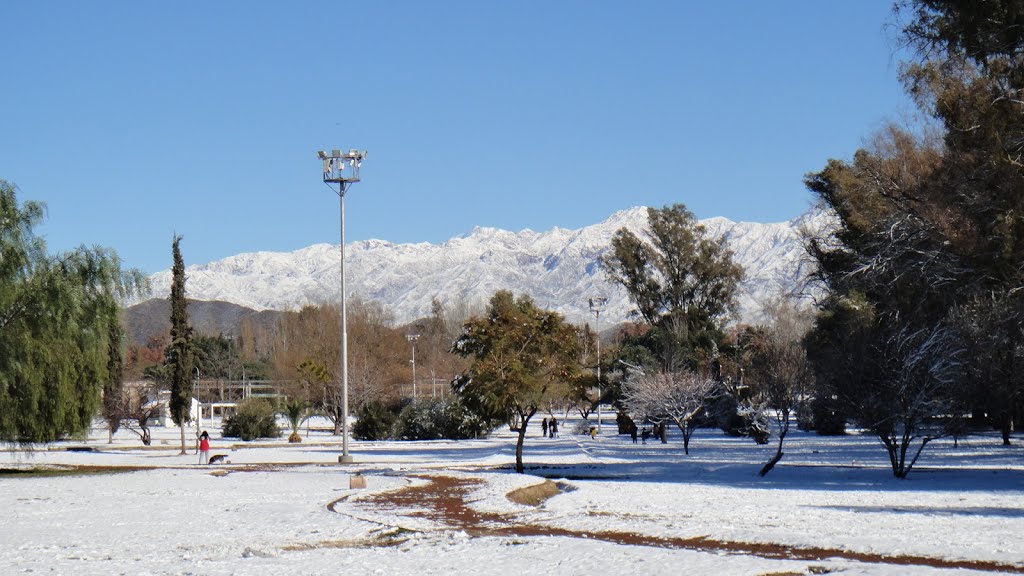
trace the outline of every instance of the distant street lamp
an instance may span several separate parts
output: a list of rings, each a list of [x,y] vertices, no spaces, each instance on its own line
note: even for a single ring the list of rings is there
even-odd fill
[[[412,367],[412,384],[413,396],[414,402],[417,398],[416,371],[415,355],[416,347],[416,342],[420,336],[419,334],[407,334],[407,340],[411,343],[412,349],[412,357],[411,361]]]
[[[348,420],[349,415],[347,365],[347,321],[345,279],[345,220],[344,197],[347,190],[353,183],[360,181],[359,173],[362,162],[367,155],[367,151],[359,151],[352,149],[344,153],[334,148],[329,154],[323,151],[316,152],[323,163],[323,182],[333,189],[332,184],[336,184],[340,203],[340,248],[341,256],[340,273],[341,340],[340,363],[342,386],[342,396],[343,414],[342,419],[343,441],[343,452],[339,459],[339,463],[352,463],[353,459],[349,452],[349,443]]]
[[[602,424],[601,411],[602,390],[601,389],[601,340],[599,318],[600,320],[600,313],[603,311],[608,299],[607,297],[599,296],[589,299],[589,308],[595,314],[596,320],[597,360],[597,373],[598,395],[597,409],[598,421],[598,432],[600,433]]]

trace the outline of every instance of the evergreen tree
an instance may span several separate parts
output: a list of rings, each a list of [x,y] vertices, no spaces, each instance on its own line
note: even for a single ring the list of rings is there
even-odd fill
[[[123,342],[123,330],[119,317],[109,323],[108,334],[108,350],[107,375],[103,389],[102,414],[108,425],[109,437],[108,441],[112,443],[113,435],[117,433],[124,415],[124,394],[123,387],[124,365],[121,347]]]
[[[973,352],[969,362],[973,385],[964,388],[977,394],[965,403],[1002,431],[1004,443],[1008,444],[1013,423],[1024,424],[1024,291],[1024,161],[1024,5],[1022,0],[971,2],[944,0],[916,0],[899,3],[900,12],[912,16],[904,29],[904,40],[917,51],[920,60],[906,71],[907,86],[922,108],[937,120],[943,129],[943,160],[930,179],[929,187],[941,193],[941,206],[953,224],[942,239],[969,272],[957,287],[955,316],[961,320]]]
[[[516,472],[524,472],[522,453],[527,426],[530,419],[540,408],[567,397],[571,380],[579,373],[579,367],[576,362],[578,338],[573,327],[558,314],[538,308],[526,294],[516,298],[510,291],[498,291],[491,299],[485,316],[472,318],[465,324],[463,333],[453,345],[452,352],[472,359],[472,364],[466,377],[457,382],[456,389],[466,407],[486,421],[501,415],[519,427],[516,451]]]
[[[117,255],[109,249],[84,247],[54,256],[47,255],[44,241],[32,231],[43,217],[44,205],[34,202],[17,203],[14,185],[0,179],[0,441],[28,444],[53,441],[88,429],[100,403],[100,392],[108,377],[109,328],[117,319],[119,303],[146,282],[136,270],[122,271]]]
[[[1024,1],[973,2],[946,0],[909,0],[898,4],[899,13],[911,16],[903,29],[905,41],[917,50],[918,60],[904,69],[904,84],[921,109],[935,120],[936,131],[889,127],[849,162],[831,160],[823,171],[808,177],[807,184],[837,216],[837,227],[828,235],[808,242],[829,295],[810,339],[809,353],[824,389],[820,392],[844,402],[849,414],[877,434],[887,448],[896,476],[904,476],[914,462],[905,458],[912,441],[919,440],[922,446],[945,430],[939,417],[958,416],[969,407],[989,414],[1006,432],[1024,393],[1022,326],[1024,319],[1024,217],[1024,77]]]
[[[684,368],[697,369],[698,358],[708,355],[699,353],[713,350],[722,337],[720,327],[727,314],[735,309],[735,294],[743,273],[739,265],[735,264],[724,238],[711,238],[689,210],[680,203],[659,209],[649,208],[650,242],[623,228],[613,236],[611,252],[600,260],[611,282],[623,285],[636,308],[635,312],[652,328],[638,341],[661,360],[663,371],[674,372]]]
[[[192,330],[189,325],[185,292],[185,268],[180,250],[181,236],[174,236],[172,247],[173,256],[172,283],[170,296],[171,314],[171,342],[168,350],[171,385],[170,410],[173,422],[181,428],[181,454],[186,454],[184,426],[190,421],[190,411],[193,392],[192,373]]]

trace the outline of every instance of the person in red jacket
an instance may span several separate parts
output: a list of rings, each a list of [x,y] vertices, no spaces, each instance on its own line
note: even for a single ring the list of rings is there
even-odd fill
[[[199,451],[200,456],[199,463],[202,464],[208,464],[209,460],[209,456],[210,442],[208,433],[204,430],[200,436]]]

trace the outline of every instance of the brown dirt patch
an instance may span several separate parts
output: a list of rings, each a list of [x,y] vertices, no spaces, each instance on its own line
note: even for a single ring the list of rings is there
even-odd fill
[[[706,537],[682,538],[661,537],[621,531],[586,531],[534,524],[526,524],[510,515],[477,512],[468,506],[465,497],[472,488],[482,483],[480,480],[447,476],[413,476],[427,482],[397,490],[373,495],[353,502],[357,505],[397,511],[406,510],[409,516],[426,518],[463,531],[474,537],[489,536],[510,537],[555,536],[591,539],[619,544],[756,556],[771,559],[819,561],[835,558],[873,564],[888,564],[1024,574],[1024,566],[988,561],[954,560],[914,555],[885,555],[822,547],[801,547],[770,543],[758,543],[718,540]],[[337,501],[330,504],[332,512]]]
[[[480,480],[447,476],[413,476],[428,481],[423,484],[410,486],[394,491],[377,494],[359,500],[357,504],[366,504],[389,510],[414,509],[409,515],[428,519],[461,529],[470,528],[492,523],[501,523],[510,520],[503,515],[478,512],[466,505],[465,496],[472,488],[481,484]]]

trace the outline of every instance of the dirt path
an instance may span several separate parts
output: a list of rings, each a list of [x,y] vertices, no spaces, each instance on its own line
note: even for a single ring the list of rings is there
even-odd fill
[[[689,550],[716,553],[742,554],[774,559],[820,561],[835,558],[867,563],[958,569],[1024,574],[1024,566],[985,561],[951,560],[924,556],[871,554],[835,548],[805,547],[718,540],[705,537],[687,538],[668,538],[621,531],[587,531],[525,523],[519,518],[509,515],[475,511],[466,504],[466,495],[483,481],[475,479],[425,475],[413,477],[427,482],[393,491],[377,494],[351,502],[355,506],[399,512],[406,511],[405,515],[429,519],[454,529],[461,530],[473,537],[497,536],[508,537],[556,536],[597,540],[619,544]],[[337,500],[327,507],[334,511]]]

